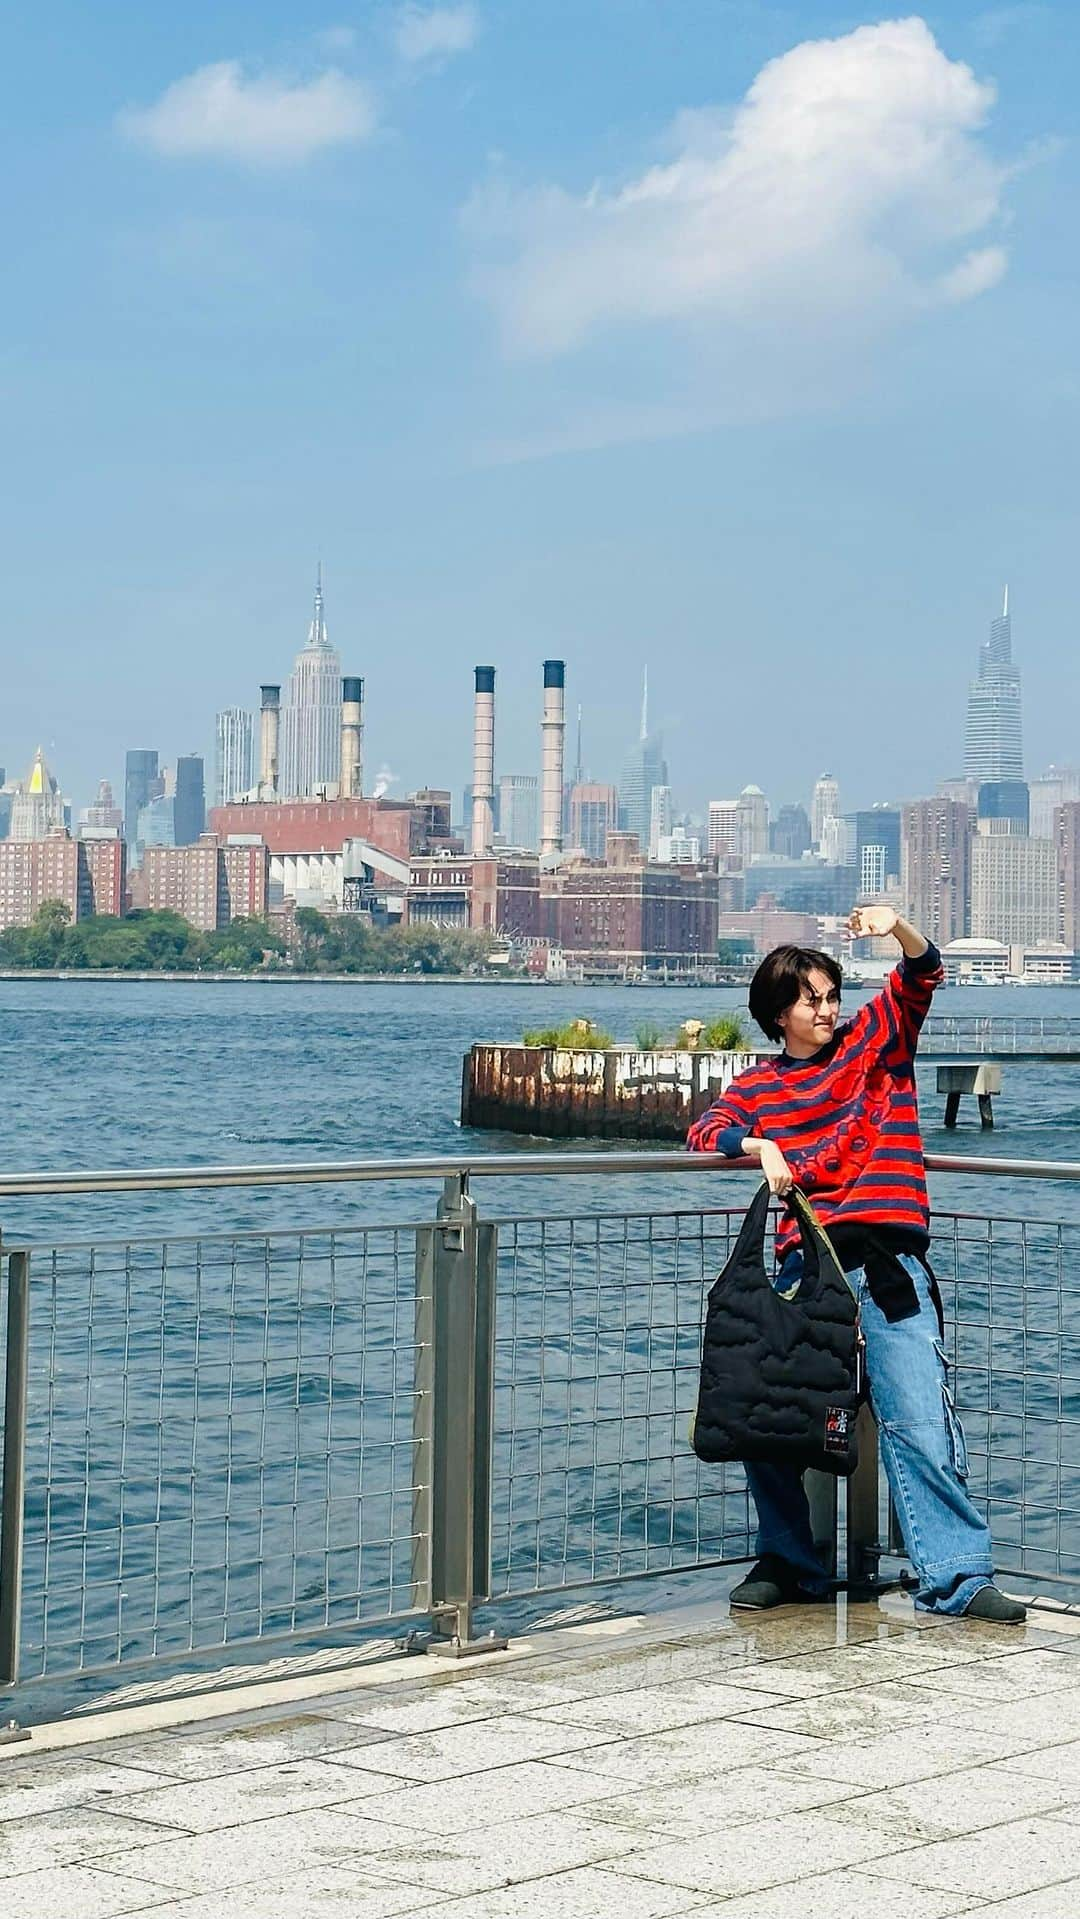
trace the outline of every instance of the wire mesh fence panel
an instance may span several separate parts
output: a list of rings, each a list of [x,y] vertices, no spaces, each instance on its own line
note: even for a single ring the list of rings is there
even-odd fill
[[[965,1432],[970,1491],[987,1515],[1001,1569],[1062,1583],[1071,1597],[1080,1597],[1080,1227],[1064,1223],[935,1214],[932,1258],[941,1284],[946,1322],[946,1348],[954,1370],[954,1392]]]
[[[403,1227],[367,1230],[33,1248],[31,1259],[30,1354],[21,1675],[25,1679],[272,1636],[307,1634],[410,1610],[426,1542],[416,1536],[413,1453],[416,1367],[414,1231]]]
[[[492,1544],[492,1593],[508,1595],[746,1556],[752,1530],[742,1469],[701,1465],[690,1448],[689,1429],[697,1398],[704,1295],[728,1254],[742,1214],[726,1211],[509,1221],[500,1223],[496,1306]]]

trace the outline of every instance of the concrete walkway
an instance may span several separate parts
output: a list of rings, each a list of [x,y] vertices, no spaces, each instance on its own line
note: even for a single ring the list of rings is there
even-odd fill
[[[704,1912],[741,1919],[937,1919],[971,1913],[1002,1919],[1080,1919],[1080,1619],[1040,1614],[1023,1630],[916,1620],[905,1599],[874,1606],[789,1609],[767,1618],[729,1617],[725,1604],[642,1619],[610,1619],[535,1635],[502,1653],[454,1667],[421,1659],[269,1680],[242,1697],[233,1692],[171,1706],[141,1706],[36,1732],[29,1746],[0,1749],[0,1909],[22,1919],[102,1919],[145,1912],[155,1919],[372,1919],[437,1911],[441,1919],[641,1919]],[[204,1723],[159,1730],[163,1719],[196,1713]]]

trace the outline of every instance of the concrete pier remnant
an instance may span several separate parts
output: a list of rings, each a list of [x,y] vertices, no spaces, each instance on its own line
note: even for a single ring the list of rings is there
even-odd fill
[[[606,1137],[658,1140],[684,1140],[690,1125],[758,1055],[743,1051],[669,1050],[647,1052],[622,1046],[602,1049],[474,1044],[464,1061],[461,1119],[464,1126],[549,1137]]]
[[[937,1091],[946,1095],[944,1125],[951,1130],[957,1125],[961,1097],[966,1094],[976,1094],[982,1130],[993,1130],[994,1120],[992,1101],[1002,1090],[1002,1070],[999,1063],[984,1060],[941,1065],[937,1067]]]

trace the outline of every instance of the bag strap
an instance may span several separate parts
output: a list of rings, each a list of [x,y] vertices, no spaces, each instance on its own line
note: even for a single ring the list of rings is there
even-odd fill
[[[797,1185],[793,1185],[790,1194],[791,1204],[800,1221],[800,1225],[808,1230],[813,1239],[821,1243],[858,1305],[858,1294],[849,1277],[821,1220],[807,1195]]]

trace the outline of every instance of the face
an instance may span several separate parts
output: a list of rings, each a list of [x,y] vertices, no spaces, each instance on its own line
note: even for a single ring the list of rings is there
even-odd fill
[[[815,968],[803,983],[799,999],[777,1016],[786,1051],[794,1057],[805,1057],[825,1046],[833,1035],[840,1011],[840,991],[827,974]]]

